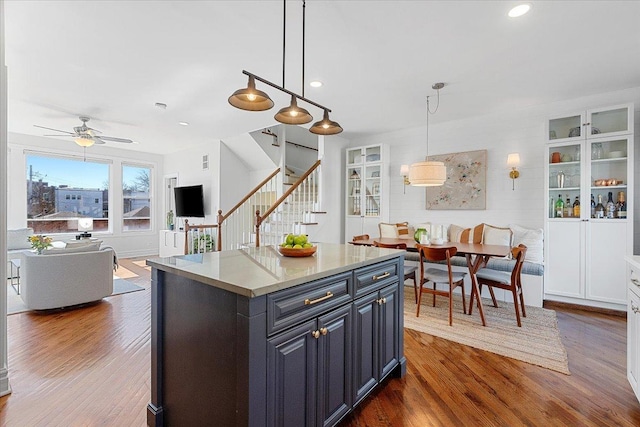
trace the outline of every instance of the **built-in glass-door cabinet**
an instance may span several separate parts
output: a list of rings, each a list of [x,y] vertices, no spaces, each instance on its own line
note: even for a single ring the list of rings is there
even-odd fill
[[[626,303],[626,272],[624,256],[633,252],[633,104],[595,110],[568,116],[548,120],[548,139],[545,151],[547,179],[546,187],[545,254],[545,298],[615,308]]]
[[[387,187],[388,183],[387,163],[388,155],[387,145],[379,144],[367,146],[350,148],[346,150],[346,174],[345,178],[346,186],[346,197],[345,240],[350,241],[354,235],[367,234],[375,238],[378,234],[378,223],[388,220],[388,210],[386,198],[383,192]]]

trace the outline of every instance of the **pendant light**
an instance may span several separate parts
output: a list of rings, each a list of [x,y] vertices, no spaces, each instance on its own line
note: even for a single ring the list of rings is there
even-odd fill
[[[429,115],[437,112],[439,105],[439,90],[444,87],[444,83],[436,83],[431,87],[437,91],[438,103],[434,111],[432,113],[429,108],[429,95],[427,98],[427,127],[426,131],[427,135],[426,141],[427,145],[426,161],[411,164],[409,170],[409,180],[411,186],[442,186],[446,180],[446,168],[443,162],[433,161],[428,161],[428,145],[429,123]]]
[[[337,134],[343,131],[342,127],[336,122],[329,119],[329,113],[325,108],[323,120],[317,122],[313,124],[309,131],[315,134],[322,135],[332,135]]]
[[[262,111],[270,109],[274,104],[266,93],[256,89],[255,80],[259,81],[290,95],[291,99],[290,105],[279,110],[274,117],[280,123],[295,125],[305,124],[310,122],[314,119],[307,110],[297,105],[298,99],[324,110],[324,117],[321,121],[314,123],[310,130],[313,133],[321,135],[333,135],[343,131],[342,127],[336,122],[329,120],[328,115],[331,110],[326,107],[306,98],[304,94],[305,72],[306,1],[303,0],[302,39],[302,95],[297,94],[285,88],[285,64],[286,22],[286,4],[287,0],[283,0],[283,65],[283,81],[281,87],[270,81],[244,70],[242,72],[250,77],[247,88],[237,90],[228,98],[228,102],[234,107],[249,111]]]
[[[255,77],[249,74],[249,78],[247,88],[239,89],[234,92],[228,99],[228,102],[235,107],[247,111],[264,111],[273,107],[274,103],[266,93],[255,88]]]

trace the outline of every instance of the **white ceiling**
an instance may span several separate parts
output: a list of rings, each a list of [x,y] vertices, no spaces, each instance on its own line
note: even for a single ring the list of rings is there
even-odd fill
[[[514,109],[592,94],[640,86],[640,1],[533,1],[532,12],[518,19],[507,18],[507,11],[518,2],[508,1],[306,1],[306,81],[321,79],[323,88],[305,88],[305,96],[333,110],[332,116],[345,130],[341,137],[352,138],[425,124],[425,97],[433,93],[432,84],[441,81],[448,84],[441,92],[442,105],[431,123]],[[277,105],[268,112],[246,112],[231,107],[226,100],[233,91],[247,85],[244,69],[282,85],[282,1],[9,1],[5,3],[7,65],[9,72],[9,131],[35,135],[47,134],[33,124],[67,130],[80,124],[77,115],[91,116],[90,124],[109,136],[134,139],[138,145],[110,144],[141,151],[166,153],[273,125],[276,110],[288,104],[288,97],[260,83],[257,87],[268,92]],[[301,0],[287,1],[287,89],[301,93]],[[321,110],[301,103],[319,121]],[[169,105],[165,111],[153,106],[157,101]],[[187,128],[178,124],[179,120],[191,123]]]

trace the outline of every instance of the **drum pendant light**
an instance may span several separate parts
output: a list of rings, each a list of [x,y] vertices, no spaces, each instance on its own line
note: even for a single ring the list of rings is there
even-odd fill
[[[247,88],[239,89],[234,92],[228,99],[228,102],[233,106],[240,109],[250,111],[264,111],[273,107],[274,103],[266,93],[256,89],[254,76],[249,75],[249,78]]]
[[[446,180],[446,168],[443,162],[432,161],[428,161],[428,145],[429,123],[429,114],[435,114],[439,106],[439,90],[444,87],[444,83],[437,83],[432,86],[432,88],[437,90],[438,98],[438,103],[435,110],[432,113],[429,108],[429,97],[427,97],[427,136],[426,140],[427,144],[427,151],[426,155],[427,161],[414,163],[410,165],[409,172],[409,180],[411,186],[442,186]]]

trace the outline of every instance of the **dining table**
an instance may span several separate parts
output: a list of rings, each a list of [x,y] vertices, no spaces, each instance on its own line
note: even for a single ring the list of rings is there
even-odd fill
[[[466,257],[467,265],[469,270],[472,287],[471,294],[475,294],[478,308],[483,326],[486,326],[486,320],[476,275],[477,271],[481,268],[485,267],[488,261],[492,257],[504,257],[508,255],[511,250],[510,246],[504,245],[495,245],[476,243],[450,242],[445,242],[439,246],[448,247],[456,247],[457,253]],[[418,244],[414,239],[388,238],[373,238],[351,241],[350,244],[364,246],[374,246],[376,242],[387,244],[394,244],[405,243],[407,252],[418,252],[417,246]],[[472,312],[472,306],[470,301],[469,314]]]

